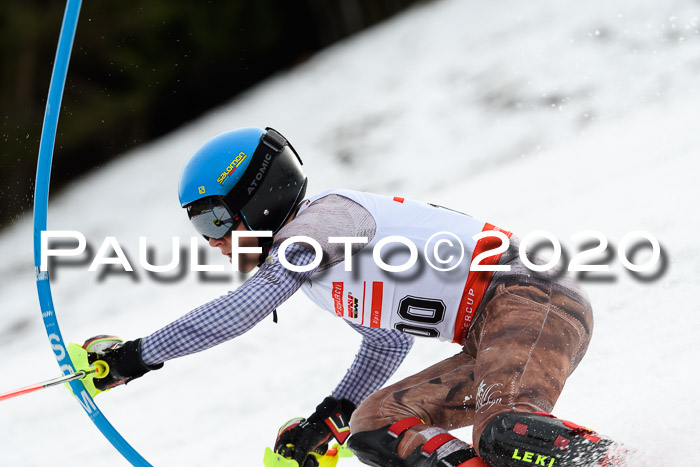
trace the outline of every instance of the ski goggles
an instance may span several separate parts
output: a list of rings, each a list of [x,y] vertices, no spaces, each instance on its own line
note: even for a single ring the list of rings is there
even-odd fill
[[[191,222],[195,228],[208,242],[210,238],[216,239],[220,239],[224,237],[239,226],[243,219],[240,213],[233,215],[222,201],[214,197],[210,197],[198,201],[187,207],[187,212]]]

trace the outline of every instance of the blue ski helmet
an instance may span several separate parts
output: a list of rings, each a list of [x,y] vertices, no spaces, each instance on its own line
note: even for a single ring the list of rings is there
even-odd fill
[[[237,227],[240,222],[244,223],[247,229],[256,231],[269,230],[276,233],[295,211],[306,192],[307,180],[301,168],[302,162],[295,150],[283,136],[271,128],[264,129],[251,127],[233,130],[214,137],[197,150],[184,167],[179,181],[179,198],[182,207],[187,209],[188,215],[198,232],[206,238],[221,238]]]

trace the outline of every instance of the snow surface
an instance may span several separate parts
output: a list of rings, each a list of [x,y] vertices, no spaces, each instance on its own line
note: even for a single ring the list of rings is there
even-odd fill
[[[98,333],[114,333],[130,339],[145,335],[241,282],[236,274],[219,283],[202,282],[194,272],[175,282],[156,282],[138,266],[138,236],[148,236],[162,264],[168,259],[172,235],[187,239],[194,234],[176,200],[178,173],[190,154],[209,137],[238,126],[272,126],[288,136],[305,160],[311,194],[337,186],[442,203],[522,235],[535,230],[551,231],[572,255],[582,242],[570,239],[573,233],[597,229],[609,239],[612,252],[628,231],[647,230],[661,242],[667,268],[649,281],[637,281],[612,255],[610,281],[584,282],[596,312],[596,330],[587,355],[567,385],[554,412],[644,450],[655,467],[700,465],[696,430],[700,316],[694,293],[699,285],[697,154],[700,143],[697,75],[700,71],[699,2],[691,0],[539,1],[441,0],[422,4],[388,22],[330,48],[165,137],[142,146],[80,180],[49,204],[49,230],[81,230],[95,249],[107,235],[116,235],[138,272],[101,275],[87,271],[88,263],[60,269],[52,281],[55,305],[66,341],[79,341]],[[97,403],[125,438],[155,466],[260,466],[264,447],[273,443],[278,426],[293,416],[307,415],[341,378],[359,344],[358,336],[300,294],[279,309],[280,324],[267,319],[246,335],[203,353],[168,362],[163,370],[97,398]],[[3,402],[0,408],[0,466],[125,465],[64,389],[55,388]],[[27,215],[0,235],[0,353],[0,392],[59,375],[42,325],[34,286],[31,219]],[[460,350],[456,345],[420,340],[392,381],[401,379]],[[226,265],[226,259],[209,252],[208,263]],[[634,258],[641,264],[649,254],[646,250]],[[347,467],[361,464],[352,458],[342,462]],[[469,428],[455,432],[468,440]]]

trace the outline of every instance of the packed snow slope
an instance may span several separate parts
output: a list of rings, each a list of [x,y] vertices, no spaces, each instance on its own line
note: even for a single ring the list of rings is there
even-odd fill
[[[700,334],[698,216],[699,125],[700,3],[694,0],[540,1],[439,0],[422,4],[388,22],[330,48],[165,137],[142,146],[80,180],[50,203],[48,229],[84,232],[95,253],[106,236],[116,236],[136,271],[132,273],[87,272],[92,256],[71,267],[59,267],[52,281],[56,309],[65,339],[78,342],[97,333],[113,333],[130,339],[146,335],[200,304],[237,286],[242,278],[232,273],[215,282],[190,271],[170,281],[148,275],[138,263],[138,236],[147,236],[160,265],[169,261],[172,236],[181,238],[186,247],[194,232],[177,202],[178,172],[195,149],[212,136],[238,126],[272,126],[290,138],[304,160],[312,194],[337,186],[434,202],[466,212],[523,236],[535,230],[548,230],[560,240],[569,258],[589,239],[571,239],[576,232],[596,230],[609,239],[608,254],[593,258],[611,265],[609,273],[589,275],[584,282],[596,314],[596,329],[587,355],[567,385],[554,412],[644,450],[655,466],[700,466],[696,426],[700,414],[697,396]],[[273,443],[278,426],[293,416],[308,415],[339,380],[352,359],[360,339],[347,326],[299,294],[279,309],[279,325],[267,319],[245,336],[202,353],[166,363],[164,369],[96,398],[98,404],[125,438],[155,466],[260,466],[264,447]],[[3,402],[0,406],[0,466],[125,465],[64,388],[55,388]],[[26,216],[0,235],[0,392],[59,375],[43,328],[34,286],[31,218]],[[661,242],[662,258],[658,272],[640,281],[623,266],[616,251],[626,233],[645,230]],[[460,350],[456,345],[420,340],[392,380],[398,380]],[[650,248],[643,248],[629,258],[643,264],[650,256]],[[211,251],[201,262],[227,264],[225,258]],[[469,428],[455,432],[468,440]],[[343,465],[361,465],[354,458]]]

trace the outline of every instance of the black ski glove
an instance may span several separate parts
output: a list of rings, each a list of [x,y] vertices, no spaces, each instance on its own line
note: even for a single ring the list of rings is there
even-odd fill
[[[148,365],[141,359],[141,339],[124,342],[119,338],[111,336],[96,336],[87,340],[82,346],[88,351],[88,362],[92,364],[99,359],[108,365],[108,374],[102,378],[94,378],[95,387],[99,390],[103,391],[128,382],[142,376],[149,371],[160,369],[164,364]]]
[[[342,445],[350,434],[349,423],[351,415],[355,409],[355,405],[351,401],[344,399],[339,400],[329,396],[317,407],[315,412],[308,419],[298,418],[292,420],[280,428],[274,450],[282,456],[296,460],[300,467],[318,467],[318,460],[310,453],[315,452],[321,455],[325,454],[328,448],[327,444],[333,436]]]

